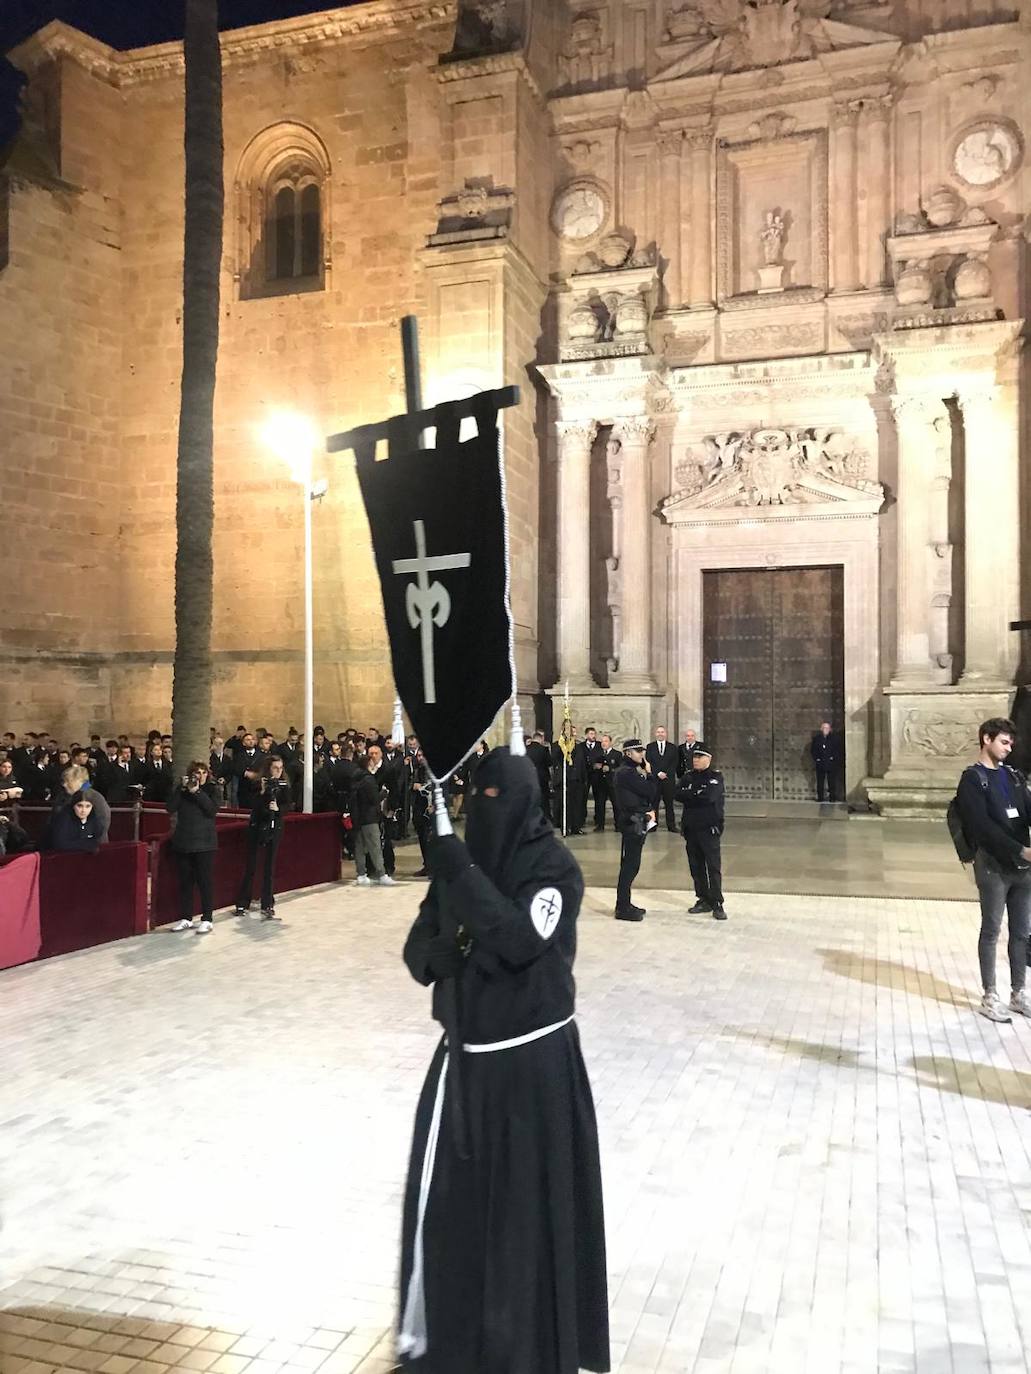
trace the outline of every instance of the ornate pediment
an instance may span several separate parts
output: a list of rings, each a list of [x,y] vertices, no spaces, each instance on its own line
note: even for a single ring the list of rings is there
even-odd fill
[[[764,429],[708,435],[700,445],[692,446],[676,465],[675,476],[682,486],[662,503],[663,516],[672,524],[721,513],[726,519],[743,519],[743,510],[783,513],[786,507],[823,507],[793,514],[818,514],[875,513],[883,502],[883,487],[866,476],[869,461],[865,450],[844,432],[823,427],[800,429]]]
[[[896,40],[894,35],[829,17],[833,8],[829,0],[683,0],[671,9],[666,30],[671,45],[663,52],[674,59],[655,78],[660,81],[713,72],[729,72],[768,67],[815,57],[823,52]]]

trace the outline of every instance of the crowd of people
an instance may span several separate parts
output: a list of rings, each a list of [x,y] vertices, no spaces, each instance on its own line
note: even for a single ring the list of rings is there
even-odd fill
[[[51,814],[39,842],[42,849],[93,852],[107,840],[112,808],[140,801],[164,805],[174,818],[172,845],[179,861],[183,899],[182,930],[193,925],[187,912],[196,888],[202,908],[199,930],[210,930],[217,811],[224,806],[251,813],[247,863],[237,902],[238,913],[252,909],[252,884],[260,869],[262,916],[274,920],[274,867],[286,812],[301,808],[305,748],[294,726],[279,740],[267,729],[240,725],[229,735],[211,729],[209,757],[177,768],[171,736],[154,729],[139,743],[124,734],[64,745],[50,733],[4,734],[0,740],[0,809],[13,803],[50,806]],[[724,822],[724,784],[705,745],[690,728],[676,745],[661,725],[639,749],[588,726],[581,741],[569,720],[551,742],[541,730],[525,737],[526,753],[537,774],[544,814],[563,836],[584,835],[591,805],[594,832],[618,832],[623,852],[615,915],[624,920],[641,920],[645,912],[629,900],[645,836],[636,802],[644,795],[618,779],[629,764],[647,780],[648,814],[684,837],[696,895],[695,910],[724,919],[719,842]],[[423,858],[416,877],[426,877],[426,848],[432,816],[430,777],[416,736],[394,740],[373,727],[363,731],[350,727],[331,737],[320,724],[313,734],[313,810],[340,814],[343,851],[354,864],[357,885],[394,885],[396,843],[414,834]],[[811,743],[819,795],[833,798],[839,753],[829,723],[823,724]],[[480,766],[492,751],[484,740],[445,786],[451,817],[460,817]],[[0,853],[35,847],[14,816],[0,811]]]

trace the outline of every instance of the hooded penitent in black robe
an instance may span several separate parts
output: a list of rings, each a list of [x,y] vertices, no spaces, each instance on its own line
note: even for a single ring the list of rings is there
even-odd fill
[[[467,807],[466,844],[452,835],[430,843],[428,863],[434,879],[405,945],[405,961],[416,980],[434,987],[434,1015],[443,1025],[457,1016],[465,1138],[456,1123],[446,1039],[434,1055],[418,1107],[404,1212],[399,1349],[406,1369],[421,1374],[569,1374],[610,1369],[603,1206],[595,1112],[573,1017],[576,920],[584,887],[578,866],[542,815],[536,772],[528,760],[498,748],[481,762]]]

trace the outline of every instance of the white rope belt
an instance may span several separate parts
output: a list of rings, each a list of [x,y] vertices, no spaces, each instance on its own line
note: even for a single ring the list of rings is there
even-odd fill
[[[424,1356],[428,1348],[428,1335],[425,1304],[424,1241],[424,1225],[443,1116],[448,1057],[446,1052],[443,1057],[434,1097],[434,1103],[422,1165],[413,1249],[413,1261],[397,1346],[400,1355],[415,1359]],[[471,1053],[489,1053],[506,1050],[530,1043],[562,1029],[574,1019],[572,1016],[524,1035],[497,1042],[478,1044],[462,1044],[463,1051]]]
[[[462,1044],[463,1051],[470,1053],[490,1053],[509,1049],[530,1043],[551,1034],[569,1024],[575,1018],[571,1015],[565,1019],[521,1036],[501,1041],[488,1043]]]

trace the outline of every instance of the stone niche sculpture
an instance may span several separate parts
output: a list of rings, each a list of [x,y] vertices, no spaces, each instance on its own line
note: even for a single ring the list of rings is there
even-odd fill
[[[569,39],[566,50],[559,58],[560,70],[566,84],[575,85],[600,82],[608,76],[611,70],[612,48],[603,48],[602,16],[594,11],[576,14],[571,21]]]
[[[759,282],[758,290],[760,295],[783,291],[785,267],[782,257],[785,232],[785,222],[783,216],[776,210],[768,210],[759,236],[764,263],[757,270]]]

